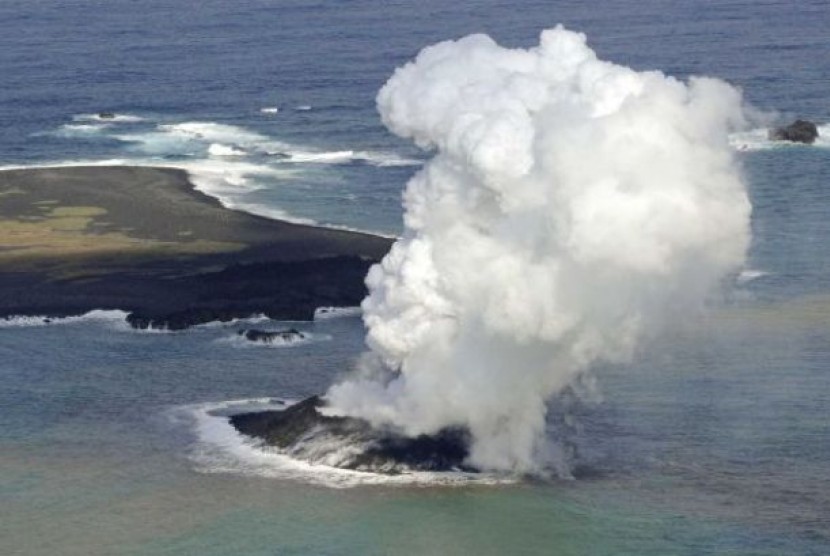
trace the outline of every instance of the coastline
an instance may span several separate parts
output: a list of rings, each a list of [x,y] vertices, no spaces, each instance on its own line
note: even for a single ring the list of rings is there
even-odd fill
[[[393,243],[391,239],[369,234],[275,220],[224,207],[218,200],[198,190],[185,170],[142,166],[61,166],[0,170],[0,294],[0,317],[23,316],[62,317],[80,315],[95,309],[127,311],[129,324],[139,328],[158,327],[177,329],[216,320],[223,321],[261,313],[273,319],[311,320],[317,306],[358,306],[366,292],[363,280],[370,266],[381,259]]]

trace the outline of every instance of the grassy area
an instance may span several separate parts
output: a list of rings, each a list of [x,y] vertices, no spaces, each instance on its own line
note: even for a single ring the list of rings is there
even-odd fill
[[[255,216],[223,207],[218,201],[195,191],[185,172],[167,169],[132,167],[72,167],[0,171],[0,278],[6,273],[13,282],[23,272],[36,272],[48,280],[81,273],[100,275],[108,272],[153,275],[166,279],[176,275],[187,276],[230,264],[299,260],[340,255],[379,256],[388,250],[388,240],[365,235],[296,225]]]
[[[247,247],[243,243],[194,239],[191,234],[181,233],[182,241],[170,241],[131,235],[131,228],[115,228],[114,224],[106,220],[107,210],[102,207],[90,206],[55,206],[53,201],[39,201],[32,204],[33,210],[14,218],[0,218],[0,264],[14,264],[19,271],[33,265],[42,265],[45,259],[59,259],[96,256],[141,257],[161,256],[170,257],[239,251]]]

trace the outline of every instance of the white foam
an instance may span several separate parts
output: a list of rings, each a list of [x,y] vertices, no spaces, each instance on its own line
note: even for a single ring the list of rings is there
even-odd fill
[[[337,151],[301,151],[270,153],[268,154],[284,154],[288,156],[288,161],[294,163],[331,164],[346,164],[356,162],[362,162],[379,167],[412,166],[421,166],[422,161],[403,157],[394,153],[387,153],[367,151],[339,150]]]
[[[729,141],[731,146],[737,150],[750,152],[784,148],[803,148],[808,147],[830,148],[830,123],[817,126],[819,135],[813,144],[805,144],[796,142],[777,140],[773,140],[769,138],[769,128],[758,128],[747,131],[729,134]]]
[[[288,153],[288,159],[292,162],[327,164],[342,164],[346,162],[351,162],[354,158],[354,151],[339,151],[317,152],[308,152],[298,151],[296,152]]]
[[[314,320],[323,320],[348,317],[358,317],[362,315],[361,307],[357,306],[355,307],[318,307],[314,313]]]
[[[751,269],[743,269],[739,274],[736,279],[737,284],[744,284],[752,281],[767,275],[769,273],[761,270]]]
[[[253,399],[205,403],[175,407],[166,414],[176,426],[187,426],[195,432],[196,440],[189,448],[188,457],[194,464],[197,471],[205,473],[227,473],[299,481],[334,488],[346,488],[367,485],[406,485],[445,486],[486,485],[512,483],[517,481],[516,476],[506,476],[457,472],[414,472],[389,475],[343,469],[300,461],[242,435],[229,423],[227,416],[235,413],[271,409],[283,409],[292,404],[275,398],[257,398]]]
[[[290,162],[303,163],[318,163],[337,164],[352,161],[354,156],[354,151],[348,150],[340,151],[318,152],[299,151],[288,153]]]
[[[216,320],[195,324],[186,329],[178,329],[172,330],[164,326],[160,326],[143,329],[132,329],[140,332],[153,333],[178,333],[190,331],[194,331],[229,328],[241,325],[255,325],[267,322],[275,322],[268,317],[262,314],[256,314],[248,317],[231,319],[232,320]]]
[[[241,325],[256,325],[264,323],[275,322],[264,314],[258,313],[260,314],[254,314],[248,317],[231,319],[227,321],[221,321],[217,320],[201,324],[194,326],[199,329],[235,327]]]
[[[175,124],[163,124],[158,126],[159,130],[174,136],[186,137],[210,143],[228,143],[240,145],[254,145],[271,143],[270,138],[238,126],[208,122],[186,122]]]
[[[341,229],[335,226],[323,225],[310,218],[295,216],[281,209],[271,206],[263,204],[226,199],[220,199],[223,205],[227,208],[240,211],[274,220],[278,220],[295,224],[321,227],[335,229]]]
[[[308,111],[312,110],[312,106],[308,105],[297,105],[299,106],[295,106],[294,110],[299,111]]]
[[[218,143],[211,143],[208,149],[208,153],[212,156],[244,156],[248,154],[247,152],[242,149],[233,146],[225,145]]]
[[[238,333],[215,340],[216,343],[228,345],[235,348],[246,349],[255,348],[276,349],[281,349],[297,347],[323,341],[328,341],[332,339],[331,335],[312,333],[305,331],[300,331],[300,336],[276,337],[269,341],[257,341],[249,340],[242,335]],[[266,332],[273,332],[270,330],[263,330]]]
[[[282,179],[289,178],[293,172],[289,170],[279,170],[268,166],[255,164],[242,161],[221,159],[217,160],[203,160],[168,162],[155,162],[151,165],[186,170],[189,174],[192,182],[196,189],[217,198],[228,208],[237,208],[233,200],[240,192],[257,190],[265,187],[261,180],[269,178],[274,179]]]
[[[276,114],[280,111],[278,107],[264,107],[260,109],[260,112],[264,114]]]
[[[111,127],[111,124],[64,124],[57,130],[48,134],[63,137],[77,137],[88,136],[100,133]]]
[[[156,156],[186,155],[191,156],[201,154],[206,150],[205,144],[191,137],[172,134],[162,131],[156,130],[138,133],[120,134],[112,134],[113,138],[129,144],[128,149],[145,155]]]
[[[354,160],[363,161],[372,165],[380,167],[418,166],[423,165],[423,161],[416,159],[404,157],[394,153],[367,151],[356,151],[353,157]]]
[[[0,166],[0,171],[26,170],[35,169],[66,168],[92,166],[100,167],[117,166],[140,166],[140,164],[135,164],[131,161],[124,159],[108,159],[104,160],[92,160],[86,161],[82,160],[74,161],[60,161],[41,164],[26,165],[14,164]]]
[[[0,318],[0,328],[24,328],[74,324],[88,322],[110,323],[129,328],[126,319],[128,313],[118,310],[93,310],[81,315],[64,317],[36,316],[11,316]]]
[[[112,134],[113,138],[133,144],[133,149],[151,155],[167,156],[172,155],[195,155],[206,154],[223,156],[232,155],[242,155],[248,152],[263,152],[268,149],[284,148],[284,144],[273,140],[265,136],[237,126],[207,122],[185,122],[177,124],[162,124],[149,131],[130,133]]]

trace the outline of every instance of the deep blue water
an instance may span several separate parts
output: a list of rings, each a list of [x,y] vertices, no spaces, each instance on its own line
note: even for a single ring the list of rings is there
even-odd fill
[[[579,448],[581,471],[576,481],[464,487],[363,486],[335,489],[271,473],[265,464],[210,444],[192,419],[207,403],[272,396],[299,397],[323,390],[362,350],[362,325],[355,317],[304,325],[321,335],[321,341],[288,349],[242,348],[230,341],[234,328],[212,327],[179,334],[143,334],[107,321],[0,329],[0,554],[827,554],[830,550],[830,427],[827,417],[830,384],[830,148],[760,145],[740,155],[753,203],[753,241],[748,268],[765,274],[734,289],[727,305],[648,346],[632,365],[594,370],[603,401],[573,409],[572,442]],[[0,166],[111,160],[133,163],[182,165],[203,174],[202,186],[232,204],[256,211],[391,233],[400,230],[400,191],[425,155],[382,129],[373,97],[394,69],[426,44],[484,31],[506,46],[531,46],[541,29],[560,23],[585,33],[601,57],[639,69],[659,69],[682,78],[696,73],[717,76],[736,84],[758,110],[830,122],[830,8],[825,1],[609,2],[397,2],[225,1],[175,2],[6,0],[0,4],[0,76]],[[88,117],[104,111],[137,117],[135,121],[101,121]],[[235,149],[245,154],[223,157],[221,149]]]
[[[399,193],[414,167],[377,165],[420,158],[415,149],[385,132],[375,112],[374,95],[393,71],[427,44],[482,31],[508,46],[532,46],[542,29],[560,23],[586,33],[599,56],[638,69],[657,69],[682,78],[696,73],[720,77],[742,87],[748,100],[758,108],[827,122],[830,117],[826,94],[830,72],[826,35],[828,12],[826,1],[800,2],[797,8],[782,1],[689,3],[679,1],[605,2],[599,7],[570,2],[411,2],[207,1],[192,4],[152,1],[3,2],[0,17],[5,24],[0,65],[5,83],[0,93],[0,164],[117,158],[204,160],[208,144],[171,145],[155,135],[144,147],[112,136],[145,135],[161,124],[208,122],[237,126],[287,144],[287,151],[370,152],[372,161],[346,159],[337,164],[280,164],[295,173],[293,179],[255,178],[248,189],[264,185],[265,189],[223,191],[248,205],[279,206],[299,217],[393,233],[400,231]],[[141,125],[115,125],[103,130],[61,130],[75,116],[103,111],[132,114],[147,118]],[[253,163],[266,167],[281,162],[273,157],[251,156]],[[262,107],[280,107],[277,115],[261,114]]]

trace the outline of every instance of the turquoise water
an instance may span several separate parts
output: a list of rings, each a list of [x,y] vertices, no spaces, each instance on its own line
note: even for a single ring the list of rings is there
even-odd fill
[[[117,315],[49,325],[7,326],[0,329],[0,554],[655,554],[825,554],[830,552],[830,434],[827,412],[830,378],[830,148],[774,146],[756,135],[736,139],[754,207],[753,240],[748,267],[721,306],[704,317],[677,316],[682,325],[646,344],[631,365],[594,368],[598,394],[592,402],[563,403],[550,422],[577,456],[573,479],[487,484],[395,484],[286,468],[279,461],[247,451],[207,412],[236,400],[303,397],[324,390],[363,350],[363,324],[354,316],[297,325],[315,335],[312,343],[284,348],[246,347],[233,339],[242,324],[204,327],[181,333],[144,333],[128,330]],[[400,191],[425,155],[385,133],[374,111],[373,96],[392,71],[426,44],[482,30],[508,45],[531,45],[540,29],[561,22],[586,32],[600,56],[638,68],[659,68],[682,77],[696,72],[719,76],[741,86],[748,100],[763,109],[829,122],[826,2],[722,1],[705,4],[608,2],[600,6],[555,2],[500,3],[356,2],[201,2],[198,10],[167,2],[58,2],[3,2],[0,15],[7,24],[2,71],[7,80],[0,97],[0,166],[109,160],[185,166],[201,176],[200,185],[236,207],[394,234],[400,229]],[[135,117],[112,123],[89,117],[104,109]]]
[[[248,347],[231,342],[239,325],[206,327],[182,333],[135,333],[110,320],[3,330],[1,348],[3,377],[2,524],[3,553],[40,554],[667,554],[733,553],[738,554],[824,554],[828,545],[828,425],[822,413],[830,383],[825,367],[830,355],[830,295],[804,300],[725,309],[689,325],[645,352],[634,365],[596,370],[604,400],[571,409],[577,424],[569,438],[581,452],[575,480],[458,486],[351,484],[303,477],[279,478],[235,454],[218,454],[187,417],[201,402],[278,396],[299,397],[321,391],[359,351],[362,328],[356,316],[299,325],[317,335],[316,343],[287,348]]]

